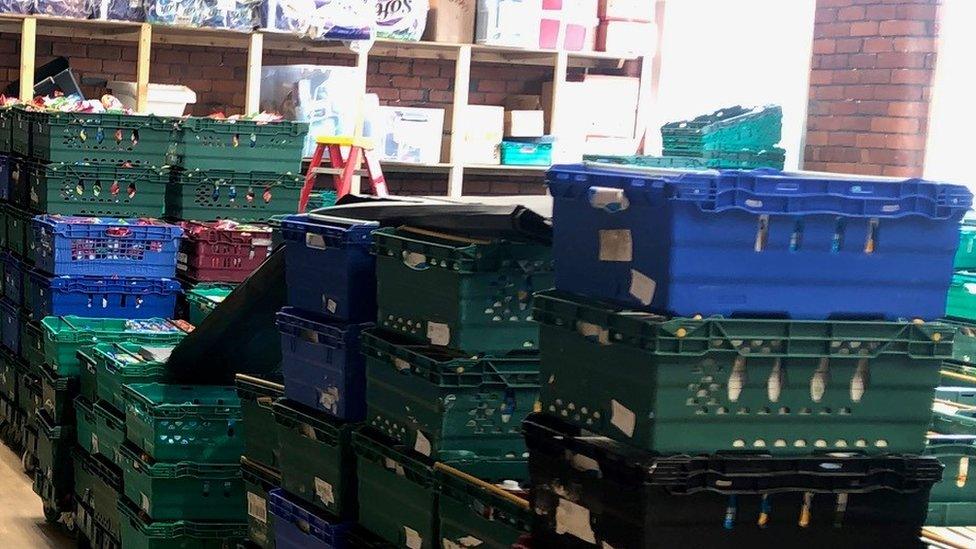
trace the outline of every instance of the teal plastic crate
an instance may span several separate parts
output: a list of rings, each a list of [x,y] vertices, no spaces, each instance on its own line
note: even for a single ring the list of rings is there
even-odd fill
[[[243,222],[264,222],[276,215],[296,213],[304,179],[298,172],[238,171],[239,167],[233,164],[225,164],[224,168],[201,171],[175,171],[167,190],[166,205],[166,217],[198,221],[213,221],[227,219]]]
[[[74,492],[75,502],[79,507],[76,519],[80,527],[94,547],[109,548],[105,543],[101,543],[100,536],[92,537],[91,533],[98,533],[101,529],[114,541],[118,541],[121,530],[121,518],[118,508],[118,502],[122,497],[122,473],[102,458],[75,449],[72,453],[74,472]],[[85,508],[83,514],[81,506]]]
[[[175,119],[146,115],[135,115],[112,113],[81,113],[49,111],[31,113],[30,156],[36,160],[48,163],[100,163],[125,164],[143,167],[161,167],[167,165],[166,156],[174,139],[178,138]]]
[[[284,385],[242,374],[235,374],[235,384],[241,403],[243,422],[248,426],[244,439],[244,454],[250,461],[275,469],[280,467],[278,429],[273,406],[274,402],[283,397]]]
[[[976,502],[933,502],[929,501],[928,510],[925,525],[930,526],[970,526],[976,523]]]
[[[652,156],[614,156],[586,155],[583,162],[597,164],[607,164],[617,166],[648,167],[653,168],[680,169],[705,169],[707,166],[703,158],[692,156],[662,156],[658,157]]]
[[[33,490],[41,497],[47,514],[48,510],[66,512],[71,510],[71,498],[74,490],[73,477],[73,468],[71,460],[71,449],[76,439],[73,425],[57,425],[42,410],[35,415],[38,428],[36,457],[37,461]]]
[[[233,291],[233,286],[222,284],[217,284],[205,283],[203,284],[198,284],[185,293],[185,298],[188,304],[188,319],[191,324],[198,326],[209,314],[213,312],[218,305]]]
[[[123,445],[120,451],[124,493],[129,500],[137,503],[142,511],[155,521],[197,520],[204,521],[244,521],[246,516],[244,489],[239,462],[223,464],[197,463],[191,461],[173,462],[156,462],[131,445]]]
[[[17,393],[18,362],[16,358],[4,349],[0,349],[0,394],[11,401],[16,401]]]
[[[222,522],[176,521],[171,522],[151,521],[133,504],[125,498],[120,498],[118,506],[122,520],[120,540],[124,549],[237,549],[239,543],[243,542],[247,535],[247,524],[243,522]]]
[[[169,345],[158,346],[133,343],[100,343],[92,347],[79,350],[78,356],[88,372],[94,367],[96,380],[95,387],[96,391],[93,400],[102,399],[118,410],[125,410],[125,403],[122,397],[122,386],[128,384],[163,383],[169,378],[166,363],[173,346]]]
[[[770,147],[763,149],[731,149],[709,150],[704,151],[704,160],[708,168],[723,169],[747,169],[770,168],[782,170],[785,164],[785,150],[778,147]]]
[[[968,435],[949,435],[930,433],[927,437],[926,455],[936,456],[945,467],[942,480],[934,485],[930,492],[930,502],[965,502],[976,503],[976,434]],[[964,526],[969,524],[958,524]]]
[[[168,163],[186,170],[219,170],[232,169],[243,172],[256,171],[270,171],[299,173],[301,168],[302,152],[309,125],[303,122],[285,121],[266,123],[244,120],[221,120],[210,118],[189,117],[180,121],[180,136],[169,150]]]
[[[146,217],[159,218],[163,216],[167,186],[171,177],[169,168],[141,167],[93,163],[78,164],[72,163],[53,163],[32,165],[30,181],[30,208],[35,211],[52,214],[130,218]]]
[[[473,477],[442,463],[436,463],[435,468],[435,479],[438,490],[438,531],[444,547],[462,547],[469,546],[506,548],[514,546],[518,540],[531,531],[532,514],[525,490],[511,491]]]
[[[949,317],[968,320],[976,322],[976,272],[964,271],[957,271],[953,276],[947,295],[946,314]]]
[[[267,496],[268,492],[281,486],[281,472],[263,466],[242,456],[241,463],[241,469],[244,485],[248,519],[248,539],[262,549],[275,549],[274,515],[268,511]]]
[[[552,155],[553,143],[530,142],[516,141],[502,141],[500,150],[501,164],[507,165],[548,166],[552,164]]]
[[[93,409],[95,420],[94,437],[92,441],[92,453],[104,456],[110,462],[116,465],[120,464],[121,460],[120,450],[125,442],[125,415],[103,401],[93,403]]]
[[[960,242],[954,262],[954,268],[957,270],[976,270],[976,219],[970,218],[965,218],[960,231]]]
[[[240,401],[233,387],[150,384],[129,384],[122,387],[126,418],[126,438],[158,462],[178,462],[192,459],[200,463],[229,463],[238,461],[243,451],[243,428]]]
[[[93,448],[97,443],[97,436],[95,430],[96,420],[94,412],[93,403],[87,399],[81,394],[73,400],[76,422],[75,426],[77,445],[88,454],[96,454]]]

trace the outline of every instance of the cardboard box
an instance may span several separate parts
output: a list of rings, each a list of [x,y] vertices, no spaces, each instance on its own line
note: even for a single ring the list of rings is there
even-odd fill
[[[596,38],[596,32],[599,22],[597,15],[598,9],[598,0],[543,0],[543,10],[540,28],[540,36],[539,47],[543,49],[557,49],[569,51],[591,51],[595,48]]]
[[[636,124],[637,104],[640,91],[640,78],[596,75],[587,75],[583,82],[567,82],[563,85],[560,103],[556,111],[558,135],[563,135],[566,128],[572,125],[583,124],[583,137],[610,137],[633,138]],[[550,120],[554,120],[551,102],[552,92],[552,83],[544,83],[542,96],[546,113]]]
[[[500,145],[503,139],[504,129],[504,107],[498,106],[488,106],[468,105],[464,114],[462,132],[460,136],[461,142],[461,160],[466,164],[500,164]]]
[[[596,50],[600,51],[626,55],[648,55],[653,52],[656,44],[656,25],[649,23],[622,21],[602,21],[598,27],[596,41]]]
[[[526,95],[510,95],[506,98],[505,107],[510,110],[543,110],[543,104],[541,96],[537,95]]]
[[[545,122],[544,111],[540,110],[510,110],[505,112],[504,137],[542,137],[545,133]]]
[[[478,0],[478,9],[476,19],[476,42],[480,44],[519,47],[533,49],[538,48],[540,34],[540,24],[542,16],[542,0]]]
[[[473,42],[475,29],[476,0],[430,0],[430,10],[428,14],[427,26],[423,39],[429,41],[469,44]]]
[[[621,21],[644,22],[652,22],[654,17],[654,8],[652,3],[647,0],[600,0],[599,5],[599,18],[604,21]]]
[[[445,113],[443,109],[383,106],[379,110],[375,142],[381,161],[392,161],[425,164],[435,164],[440,162]]]

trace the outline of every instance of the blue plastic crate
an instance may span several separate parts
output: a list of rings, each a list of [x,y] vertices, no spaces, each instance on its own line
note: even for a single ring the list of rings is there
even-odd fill
[[[325,516],[322,511],[307,509],[296,499],[287,495],[281,488],[268,491],[267,503],[268,509],[274,518],[275,538],[276,549],[345,549],[347,545],[347,534],[351,527],[351,523],[339,522],[334,518]]]
[[[370,254],[372,231],[380,227],[377,222],[346,219],[312,213],[285,217],[281,224],[281,231],[286,243],[286,277],[288,304],[348,322],[374,321],[376,316],[376,292],[375,259]]]
[[[18,257],[9,254],[5,254],[2,259],[4,264],[3,269],[3,294],[8,300],[17,305],[21,305],[23,301],[24,276],[25,268]]]
[[[129,277],[111,278],[97,277],[51,276],[35,270],[28,273],[30,311],[36,320],[49,316],[60,316],[73,315],[85,317],[138,319],[161,318],[173,318],[177,297],[181,292],[180,284],[175,280],[164,278],[137,278]]]
[[[360,332],[364,329],[371,327],[371,323],[353,324],[336,321],[326,321],[313,314],[290,307],[284,307],[277,315],[277,325],[281,334],[282,369],[284,379],[285,397],[316,410],[324,411],[336,417],[351,421],[361,421],[365,419],[366,406],[365,399],[365,360],[360,351]]]
[[[0,299],[0,340],[5,348],[15,354],[19,354],[20,348],[21,325],[18,306],[5,299]]]
[[[37,268],[51,274],[82,276],[129,276],[171,278],[175,276],[177,255],[182,228],[153,220],[144,219],[112,220],[103,218],[45,215],[35,217],[33,223],[33,234],[36,241],[35,261]]]
[[[943,315],[959,234],[959,222],[972,203],[972,195],[965,187],[914,180],[893,181],[850,176],[821,176],[785,173],[767,169],[748,171],[663,171],[570,165],[554,167],[546,179],[554,200],[554,251],[557,289],[633,307],[676,315],[775,316],[802,319],[852,318],[938,318]]]

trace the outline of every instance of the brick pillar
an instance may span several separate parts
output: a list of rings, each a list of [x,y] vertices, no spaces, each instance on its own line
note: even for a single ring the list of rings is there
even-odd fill
[[[937,53],[937,22],[940,0],[817,0],[804,163],[804,168],[808,170],[908,177],[921,175],[924,164],[930,98]]]

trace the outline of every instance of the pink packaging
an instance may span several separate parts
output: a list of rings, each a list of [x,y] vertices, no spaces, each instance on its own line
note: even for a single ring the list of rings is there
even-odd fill
[[[543,49],[559,49],[569,51],[591,51],[595,48],[596,38],[596,28],[600,21],[596,17],[598,9],[598,0],[543,0],[543,16],[540,26],[540,40],[539,47]]]

